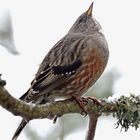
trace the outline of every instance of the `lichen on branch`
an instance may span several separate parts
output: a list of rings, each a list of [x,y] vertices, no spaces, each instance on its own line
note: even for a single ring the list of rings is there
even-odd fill
[[[136,96],[131,94],[129,97],[122,96],[118,99],[117,104],[118,107],[117,108],[116,112],[113,112],[113,116],[117,118],[117,120],[118,120],[116,124],[118,128],[121,124],[122,129],[124,128],[126,132],[128,130],[130,126],[135,128],[136,130],[139,126],[140,122],[140,96]]]

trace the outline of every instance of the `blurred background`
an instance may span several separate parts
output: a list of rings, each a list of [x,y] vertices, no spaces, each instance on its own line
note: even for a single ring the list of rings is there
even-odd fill
[[[66,34],[79,15],[81,15],[88,8],[92,1],[93,0],[70,0],[72,1],[64,0],[58,0],[60,1],[53,0],[49,1],[43,0],[11,0],[0,0],[0,72],[4,75],[1,77],[7,81],[6,89],[15,97],[18,98],[29,88],[31,80],[33,79],[39,65],[46,54],[54,44]],[[106,98],[113,95],[115,99],[121,95],[128,95],[131,93],[138,95],[140,93],[139,78],[140,66],[139,62],[140,58],[139,50],[140,44],[139,40],[140,26],[140,20],[139,16],[140,10],[140,4],[139,0],[119,0],[115,1],[109,0],[104,1],[102,0],[94,1],[93,15],[101,24],[105,35],[109,45],[110,55],[109,61],[106,70],[92,89],[90,89],[86,95],[96,96],[98,98]],[[33,120],[26,128],[24,132],[20,135],[18,140],[68,140],[77,139],[84,140],[86,133],[88,121],[88,118],[77,114],[70,114],[59,118],[55,125],[51,120],[46,119],[40,120]],[[115,124],[117,120],[110,116],[108,117],[104,116],[99,119],[96,131],[95,140],[99,140],[103,138],[110,140],[114,139],[114,137],[121,140],[126,139],[139,139],[140,135],[140,128],[136,131],[133,129],[129,129],[128,132],[120,131],[121,129],[115,129]],[[20,117],[13,116],[12,114],[0,107],[0,140],[10,140],[18,125],[21,119]]]

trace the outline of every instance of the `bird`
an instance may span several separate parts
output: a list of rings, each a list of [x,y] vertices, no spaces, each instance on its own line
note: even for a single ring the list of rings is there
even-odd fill
[[[78,100],[81,96],[85,94],[88,89],[97,81],[105,69],[108,61],[109,55],[108,43],[107,42],[105,36],[102,32],[102,28],[98,21],[92,16],[93,8],[93,1],[88,9],[84,13],[79,16],[66,35],[61,39],[52,47],[43,60],[39,67],[34,79],[32,81],[30,87],[25,94],[23,94],[19,99],[28,103],[40,104],[44,104],[53,102],[57,99],[62,98],[69,98],[74,97]],[[16,140],[19,135],[28,122],[28,121],[23,118],[12,139],[12,140]]]

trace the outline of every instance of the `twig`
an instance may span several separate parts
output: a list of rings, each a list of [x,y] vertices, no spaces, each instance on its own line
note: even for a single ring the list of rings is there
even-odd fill
[[[87,115],[89,116],[89,122],[88,129],[87,133],[86,140],[94,140],[96,128],[98,117],[96,114],[92,113]]]

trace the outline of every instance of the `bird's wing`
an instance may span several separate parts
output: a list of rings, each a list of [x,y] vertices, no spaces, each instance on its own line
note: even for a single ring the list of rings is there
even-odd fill
[[[69,40],[62,39],[53,47],[44,59],[40,66],[36,75],[33,81],[32,81],[30,89],[22,96],[21,95],[20,99],[25,101],[28,102],[32,101],[37,96],[41,95],[42,91],[45,91],[45,93],[49,92],[60,85],[72,75],[77,71],[82,64],[82,60],[78,58],[80,51],[80,50],[78,47],[79,44],[82,43],[82,38],[77,39],[69,38]]]

